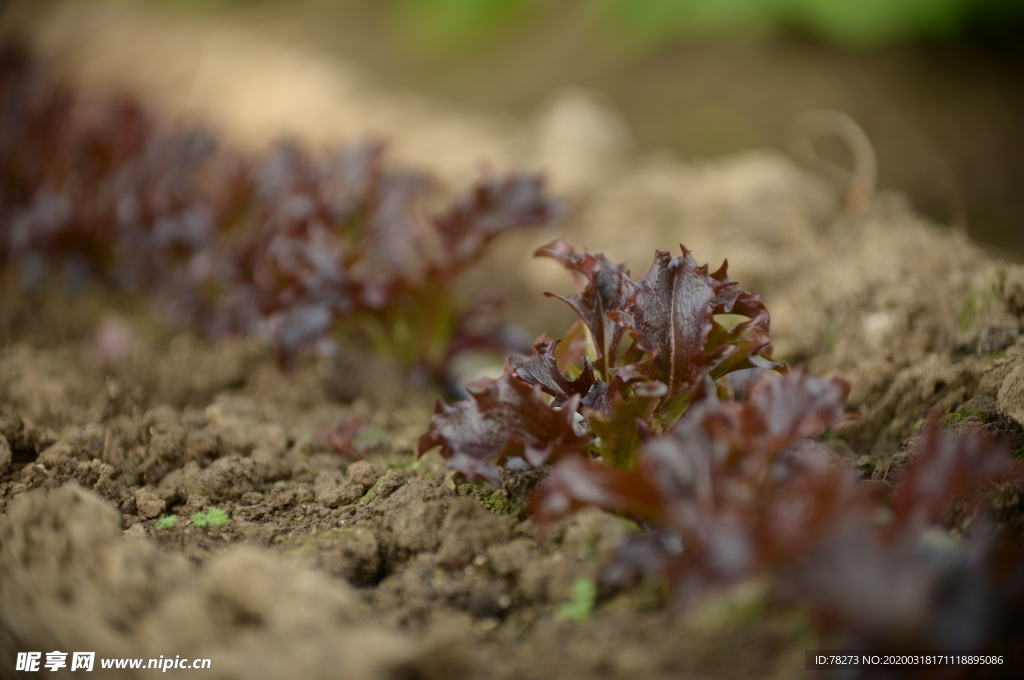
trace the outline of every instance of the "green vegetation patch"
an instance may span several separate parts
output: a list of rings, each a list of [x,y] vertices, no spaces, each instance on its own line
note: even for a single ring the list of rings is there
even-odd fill
[[[947,414],[941,418],[940,423],[942,426],[948,428],[958,423],[968,419],[975,419],[987,424],[993,421],[995,417],[993,413],[984,411],[976,411],[960,410],[953,413]]]
[[[170,515],[159,519],[153,526],[154,531],[163,531],[174,527],[179,523],[179,519],[178,515]]]
[[[192,515],[192,521],[193,525],[198,527],[217,526],[227,524],[231,521],[228,513],[222,509],[214,507],[205,513],[201,512],[197,512]]]
[[[590,618],[597,600],[597,585],[592,579],[585,577],[577,577],[573,583],[571,589],[571,599],[559,607],[556,614],[559,619],[571,619],[581,623],[587,622]]]

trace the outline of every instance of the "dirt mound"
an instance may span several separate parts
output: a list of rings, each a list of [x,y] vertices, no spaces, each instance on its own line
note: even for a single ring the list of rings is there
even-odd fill
[[[127,540],[121,536],[120,517],[99,496],[71,483],[49,495],[33,491],[12,504],[0,538],[0,569],[5,616],[0,641],[6,659],[25,649],[91,650],[101,657],[139,656],[174,659],[185,649],[192,658],[216,658],[213,677],[340,677],[364,679],[402,677],[460,677],[459,666],[442,665],[412,639],[366,622],[368,610],[350,585],[250,548],[232,548],[212,557],[201,572],[182,557],[160,550],[148,540]]]

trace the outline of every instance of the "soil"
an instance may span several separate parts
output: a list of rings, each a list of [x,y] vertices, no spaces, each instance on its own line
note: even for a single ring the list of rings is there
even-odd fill
[[[791,677],[801,672],[804,652],[821,641],[805,611],[770,607],[765,583],[750,581],[682,615],[668,611],[664,590],[653,583],[600,591],[593,615],[581,622],[559,614],[580,577],[594,579],[629,525],[611,514],[583,510],[541,534],[525,514],[525,500],[540,479],[537,473],[508,473],[502,491],[451,477],[438,455],[413,456],[438,390],[410,386],[398,367],[349,347],[333,358],[305,357],[289,374],[279,371],[268,348],[242,340],[210,342],[167,324],[140,303],[97,290],[21,297],[5,278],[0,299],[0,677],[20,677],[8,664],[19,650],[90,650],[102,657],[212,658],[211,678],[660,678]],[[173,115],[198,115],[239,144],[260,144],[283,130],[312,142],[340,141],[365,128],[394,135],[394,161],[426,165],[454,187],[484,159],[499,169],[537,161],[549,171],[554,189],[577,208],[559,230],[572,242],[642,270],[655,250],[685,243],[701,261],[730,260],[730,275],[767,301],[778,356],[820,374],[838,374],[853,385],[849,406],[860,414],[826,442],[866,479],[895,479],[908,461],[908,443],[932,413],[955,429],[983,428],[1024,445],[1024,267],[993,259],[961,233],[916,216],[899,194],[877,193],[860,215],[846,208],[837,189],[776,152],[752,152],[693,164],[667,152],[638,155],[624,143],[621,116],[587,92],[571,92],[545,116],[524,122],[450,108],[421,96],[381,89],[349,67],[292,46],[286,51],[259,33],[231,32],[200,19],[134,9],[71,39],[70,26],[85,16],[71,4],[19,24],[52,67],[87,87],[102,89],[146,82],[158,106]],[[533,233],[506,241],[467,277],[466,289],[487,288],[513,299],[508,314],[533,333],[559,334],[569,312],[540,293],[572,286],[554,263],[530,260],[529,251],[555,235]],[[189,36],[206,35],[206,81],[176,85],[171,49],[186,55]],[[367,422],[358,462],[334,452],[326,435],[339,422]],[[1000,486],[988,501],[1020,536],[1021,489]],[[194,517],[217,508],[231,516],[227,524],[203,526]]]

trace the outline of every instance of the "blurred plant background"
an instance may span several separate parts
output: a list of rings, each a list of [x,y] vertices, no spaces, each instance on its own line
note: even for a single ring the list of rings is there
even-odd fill
[[[580,87],[606,94],[609,105],[623,115],[636,151],[669,148],[685,159],[713,157],[759,147],[786,148],[786,128],[795,115],[810,109],[834,109],[847,113],[863,127],[878,154],[879,188],[904,191],[913,207],[941,223],[958,225],[1005,256],[1024,259],[1024,87],[1024,1],[1008,0],[294,0],[122,0],[126,4],[249,24],[292,43],[316,48],[367,69],[385,85],[425,93],[451,103],[523,117],[534,115],[564,87]],[[845,164],[844,147],[824,144],[821,153]],[[8,0],[10,5],[43,6],[60,2]],[[97,5],[110,5],[112,0],[88,0]]]
[[[477,0],[305,0],[310,3],[352,7],[381,13],[396,31],[437,50],[452,51],[474,47],[524,23],[541,20],[552,11],[572,11],[603,39],[644,53],[682,39],[743,34],[764,36],[792,30],[806,31],[810,35],[842,45],[869,46],[913,38],[957,38],[976,30],[1008,33],[1024,19],[1024,5],[1014,0],[765,0]],[[260,0],[163,0],[168,3],[196,7],[220,7],[257,4]]]

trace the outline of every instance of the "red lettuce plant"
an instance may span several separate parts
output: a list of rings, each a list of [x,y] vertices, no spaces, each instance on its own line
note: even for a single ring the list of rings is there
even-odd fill
[[[257,166],[248,180],[250,235],[241,245],[226,240],[207,251],[196,274],[204,290],[214,290],[201,314],[213,334],[228,332],[257,333],[271,338],[286,363],[299,348],[328,340],[339,319],[346,319],[343,329],[367,338],[378,349],[438,373],[454,353],[475,345],[502,345],[499,327],[475,330],[473,319],[487,309],[480,301],[464,310],[457,305],[452,289],[459,274],[480,255],[490,241],[507,231],[548,222],[559,208],[543,195],[539,178],[529,175],[485,178],[449,206],[434,214],[426,209],[433,185],[423,174],[387,171],[383,168],[380,146],[367,143],[317,163],[293,146],[282,146]]]
[[[1024,470],[1009,456],[1009,447],[974,433],[960,439],[941,431],[933,420],[914,446],[913,465],[894,487],[892,501],[839,463],[828,449],[805,439],[842,419],[847,386],[796,372],[755,383],[746,402],[723,402],[713,395],[694,404],[667,435],[648,439],[639,463],[633,470],[615,470],[580,456],[566,457],[556,465],[533,499],[533,515],[542,525],[585,504],[616,511],[640,521],[645,531],[626,540],[603,574],[606,583],[627,583],[640,574],[669,580],[675,604],[684,606],[712,590],[761,573],[773,574],[776,594],[783,601],[807,602],[825,628],[845,635],[846,647],[973,650],[985,648],[1023,631],[1011,613],[1024,602],[1024,554],[991,533],[980,532],[970,543],[959,544],[937,529],[955,502],[999,479],[1024,479]]]
[[[501,378],[469,386],[470,399],[450,406],[439,401],[428,433],[420,440],[419,453],[439,445],[449,467],[472,477],[482,477],[498,482],[498,465],[538,467],[566,454],[589,451],[606,465],[627,470],[636,464],[642,436],[668,431],[708,381],[717,381],[724,395],[734,390],[726,376],[731,373],[785,368],[770,358],[769,314],[756,294],[747,293],[727,276],[727,264],[709,275],[707,266],[699,266],[685,246],[679,258],[658,250],[650,270],[638,283],[630,279],[623,265],[613,265],[602,255],[579,254],[561,238],[539,249],[536,254],[558,259],[584,284],[580,293],[562,298],[582,317],[562,341],[538,341],[532,357],[511,357]],[[722,322],[724,315],[746,319],[730,328]]]
[[[439,402],[419,454],[439,445],[449,468],[500,484],[499,469],[554,465],[531,501],[531,515],[542,526],[583,506],[596,506],[635,519],[643,530],[625,540],[602,575],[606,585],[626,585],[641,575],[668,581],[675,604],[685,606],[712,590],[758,575],[769,575],[779,601],[807,603],[826,631],[835,631],[848,648],[984,649],[1024,630],[1013,614],[1024,602],[1024,554],[982,531],[969,543],[958,543],[937,529],[955,502],[997,480],[1024,479],[1022,468],[1011,460],[1008,447],[975,434],[955,439],[930,422],[914,447],[914,462],[890,495],[877,485],[867,485],[828,448],[809,439],[844,420],[848,384],[787,370],[769,358],[768,314],[757,297],[741,290],[721,269],[711,275],[684,250],[681,258],[658,252],[650,271],[639,283],[601,256],[579,255],[562,240],[537,251],[560,260],[583,281],[582,291],[565,299],[582,318],[562,341],[539,341],[532,357],[509,357],[503,376],[469,386],[470,399],[450,405]],[[730,328],[715,317],[728,312],[746,318]]]
[[[315,157],[292,144],[281,144],[255,161],[218,147],[203,134],[164,132],[137,104],[125,99],[100,107],[77,100],[70,91],[42,83],[30,58],[11,46],[0,49],[0,224],[0,267],[16,269],[25,288],[37,287],[52,273],[63,273],[74,286],[90,277],[128,292],[154,297],[176,314],[215,336],[227,333],[254,334],[273,342],[282,363],[289,363],[301,347],[330,345],[334,333],[362,336],[378,348],[439,375],[454,352],[480,345],[502,346],[501,326],[486,323],[487,301],[459,306],[453,293],[455,280],[492,240],[504,232],[551,221],[559,207],[543,195],[539,178],[531,175],[487,176],[447,206],[434,211],[436,188],[425,174],[386,168],[379,145],[369,143]]]
[[[202,195],[200,169],[207,164],[214,149],[211,139],[197,134],[159,135],[152,120],[131,100],[119,99],[89,106],[78,100],[66,89],[42,86],[34,64],[22,51],[8,45],[0,48],[0,220],[5,225],[0,235],[0,264],[16,267],[25,288],[37,288],[52,271],[64,274],[73,286],[90,277],[129,289],[168,285],[183,261],[210,244],[216,235],[214,197]]]

